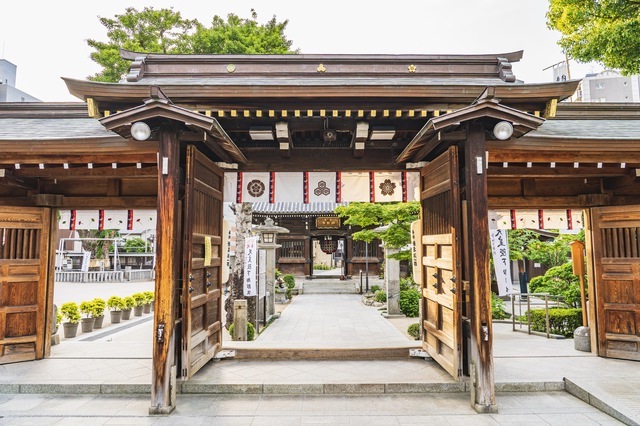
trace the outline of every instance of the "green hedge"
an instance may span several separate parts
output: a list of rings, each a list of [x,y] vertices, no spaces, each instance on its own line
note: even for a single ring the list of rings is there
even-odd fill
[[[375,301],[378,302],[383,303],[387,301],[387,293],[381,290],[377,290],[375,294]]]
[[[408,326],[407,333],[416,340],[420,340],[420,323],[413,323]]]
[[[420,292],[416,289],[411,288],[411,289],[401,291],[399,298],[399,306],[402,313],[409,317],[417,317],[419,314],[419,304],[421,297]]]
[[[576,328],[582,326],[582,310],[577,308],[553,308],[549,310],[549,330],[551,334],[562,335],[566,337],[573,337],[573,334]],[[545,310],[543,309],[529,311],[530,315],[532,330],[540,332],[546,332],[545,321]]]
[[[255,337],[255,329],[254,325],[250,322],[248,322],[247,325],[247,341],[253,341]],[[233,339],[234,327],[234,323],[231,323],[229,327],[229,333]]]

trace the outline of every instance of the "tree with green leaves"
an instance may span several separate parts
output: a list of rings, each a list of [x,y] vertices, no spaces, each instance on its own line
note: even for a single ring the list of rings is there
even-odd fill
[[[608,68],[618,69],[625,75],[640,73],[640,5],[640,1],[632,0],[550,0],[547,15],[547,26],[551,29],[557,30],[562,34],[559,44],[567,53],[569,57],[582,62],[598,61]]]
[[[407,203],[351,203],[346,206],[340,206],[336,208],[335,213],[345,219],[344,224],[360,227],[360,230],[351,234],[354,240],[370,242],[377,238],[381,239],[388,247],[402,249],[407,247],[411,242],[410,224],[419,218],[420,210],[420,202],[409,202]],[[404,249],[391,257],[398,260],[411,260],[411,249]],[[375,227],[386,227],[381,231],[375,231]]]
[[[129,6],[123,14],[116,14],[114,18],[99,17],[100,22],[107,30],[108,41],[87,40],[88,45],[96,50],[89,56],[104,69],[88,79],[103,82],[117,82],[124,76],[131,62],[120,58],[120,49],[143,53],[180,54],[282,54],[299,53],[291,50],[292,43],[284,34],[288,21],[278,22],[275,16],[265,24],[259,24],[255,10],[251,9],[251,18],[247,19],[241,18],[233,13],[228,15],[226,20],[216,15],[212,19],[212,27],[207,27],[195,19],[186,19],[172,8],[155,9],[147,6],[141,11]]]

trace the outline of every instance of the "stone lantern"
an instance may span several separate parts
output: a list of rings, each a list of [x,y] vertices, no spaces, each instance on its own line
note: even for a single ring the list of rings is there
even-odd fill
[[[278,234],[289,233],[289,229],[274,225],[273,218],[266,218],[263,225],[259,225],[253,226],[252,230],[256,232],[260,237],[260,241],[258,244],[258,249],[265,250],[266,254],[266,266],[265,270],[266,274],[266,315],[267,319],[275,314],[275,279],[276,259],[275,250],[282,246],[276,243]]]

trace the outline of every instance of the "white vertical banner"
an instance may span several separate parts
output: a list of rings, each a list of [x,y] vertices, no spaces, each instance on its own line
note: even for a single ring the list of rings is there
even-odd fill
[[[259,266],[258,283],[259,289],[258,294],[259,298],[264,298],[267,292],[266,287],[266,271],[267,267],[266,260],[266,250],[260,248],[259,253]]]
[[[423,249],[422,242],[422,220],[417,220],[413,222],[412,221],[410,231],[411,229],[412,253],[412,259],[413,277],[414,281],[418,284],[422,284],[422,259],[423,255],[422,253]]]
[[[509,250],[506,230],[498,229],[492,229],[490,232],[490,237],[493,256],[494,268],[499,291],[499,296],[503,296],[512,293],[512,285],[510,269]]]
[[[222,285],[226,284],[229,278],[230,272],[230,256],[231,234],[230,230],[232,226],[228,220],[223,220],[223,230],[222,237],[223,235],[222,248],[222,254],[221,258],[222,262]]]
[[[257,296],[257,253],[258,249],[257,247],[258,237],[256,236],[245,238],[244,267],[244,296]]]

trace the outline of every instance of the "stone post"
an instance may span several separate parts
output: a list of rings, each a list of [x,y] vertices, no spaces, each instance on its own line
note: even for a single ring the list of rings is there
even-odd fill
[[[399,282],[400,278],[400,264],[398,260],[390,258],[389,256],[398,253],[399,249],[384,246],[385,258],[384,277],[387,293],[387,315],[389,316],[402,315],[399,305],[399,300],[400,286]]]
[[[247,310],[248,308],[246,299],[238,299],[234,301],[234,321],[233,340],[243,341],[247,341]]]

